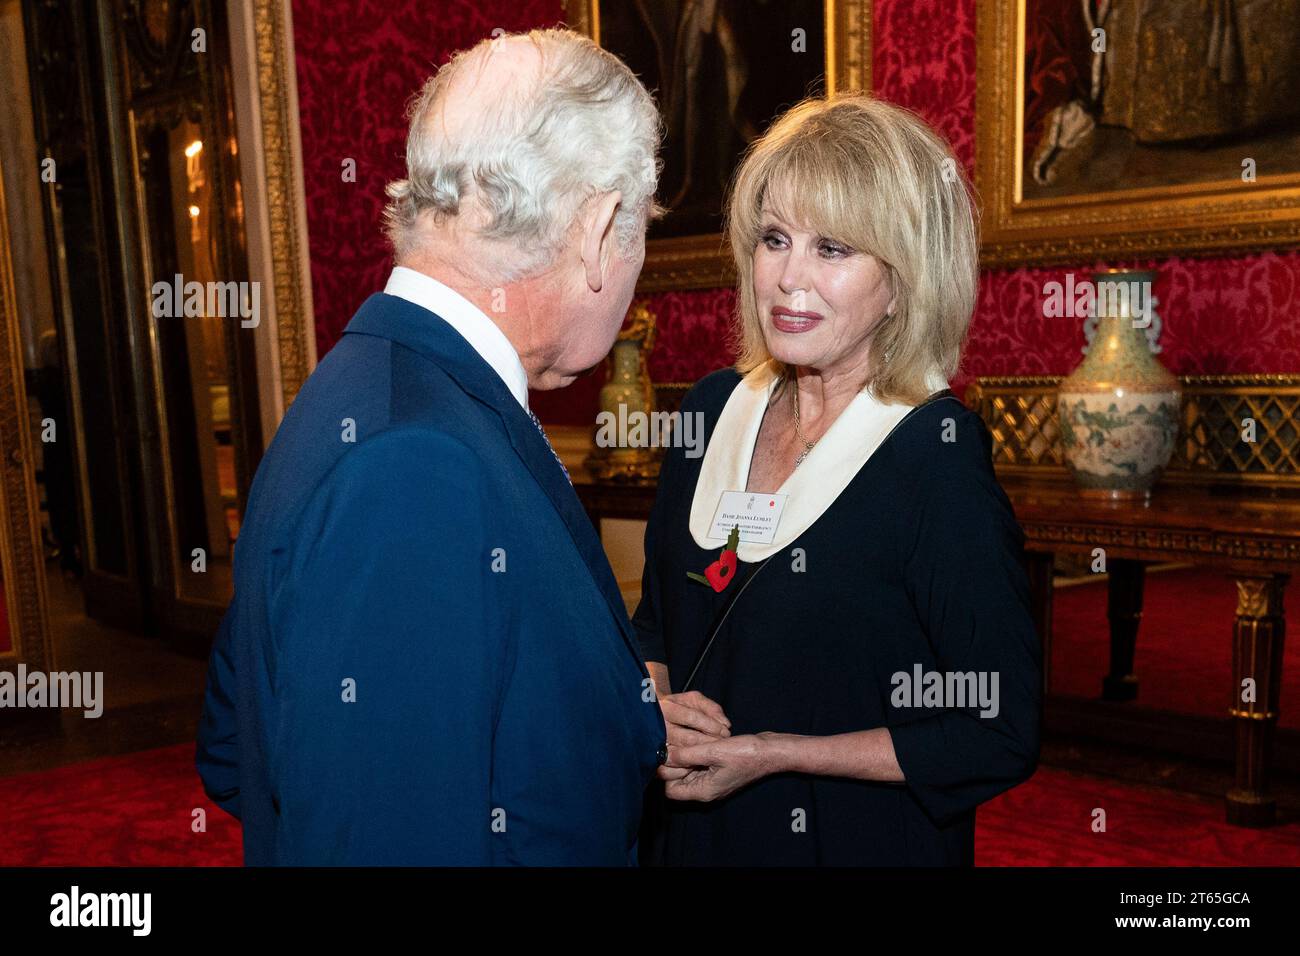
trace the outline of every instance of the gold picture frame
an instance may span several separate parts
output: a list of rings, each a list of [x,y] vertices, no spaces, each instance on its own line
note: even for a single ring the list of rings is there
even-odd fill
[[[1226,254],[1260,248],[1275,248],[1300,244],[1300,172],[1258,176],[1252,183],[1242,178],[1081,194],[1051,199],[1024,199],[1024,120],[1026,77],[1026,0],[977,0],[977,117],[975,178],[982,211],[981,262],[989,268],[1171,254]]]
[[[637,288],[638,294],[733,285],[736,279],[731,258],[719,233],[704,234],[651,240],[647,245],[645,264]],[[825,86],[828,94],[851,89],[872,90],[871,63],[872,0],[823,0],[823,13],[826,42]],[[600,0],[565,0],[565,21],[570,28],[591,37],[600,44]]]

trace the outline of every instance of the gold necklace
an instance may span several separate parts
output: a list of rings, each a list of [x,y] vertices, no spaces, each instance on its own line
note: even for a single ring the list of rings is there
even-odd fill
[[[799,408],[797,380],[792,381],[793,389],[793,411],[796,434],[799,441],[804,444],[805,450],[796,457],[795,462],[795,469],[806,459],[816,443],[808,441],[804,438],[801,427]]]

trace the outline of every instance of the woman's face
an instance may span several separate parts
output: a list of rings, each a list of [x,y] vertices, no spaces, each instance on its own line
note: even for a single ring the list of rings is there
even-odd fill
[[[865,375],[872,336],[882,317],[895,307],[888,270],[879,259],[851,248],[834,238],[795,227],[764,204],[759,241],[754,252],[753,276],[757,306],[767,347],[773,357],[786,364],[814,369],[824,376],[838,374]]]

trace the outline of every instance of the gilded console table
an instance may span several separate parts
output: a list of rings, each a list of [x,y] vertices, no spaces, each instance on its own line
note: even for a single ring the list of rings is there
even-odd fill
[[[1170,466],[1149,501],[1105,501],[1079,496],[1063,464],[1055,408],[1055,377],[978,379],[967,392],[967,404],[980,413],[993,434],[995,466],[1025,534],[1037,622],[1044,641],[1044,668],[1050,667],[1052,554],[1073,553],[1090,557],[1103,548],[1108,572],[1111,662],[1101,690],[1105,700],[1132,700],[1138,690],[1132,662],[1141,614],[1145,563],[1180,562],[1220,569],[1235,581],[1238,601],[1232,629],[1233,674],[1224,702],[1236,725],[1236,781],[1225,798],[1228,822],[1259,827],[1273,823],[1276,803],[1266,794],[1272,739],[1277,720],[1285,633],[1283,591],[1290,574],[1300,569],[1300,376],[1206,376],[1183,378],[1185,397],[1179,436]],[[1254,421],[1254,442],[1242,441],[1243,421]]]

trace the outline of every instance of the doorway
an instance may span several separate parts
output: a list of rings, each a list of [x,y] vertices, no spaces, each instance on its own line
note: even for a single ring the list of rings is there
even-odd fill
[[[204,658],[231,593],[233,550],[249,486],[263,447],[253,331],[260,319],[258,286],[249,282],[225,5],[211,0],[12,0],[22,11],[32,154],[9,192],[36,196],[40,246],[48,288],[48,311],[34,299],[21,326],[44,565],[59,577],[49,596],[79,598],[90,621],[154,639],[196,658]]]

